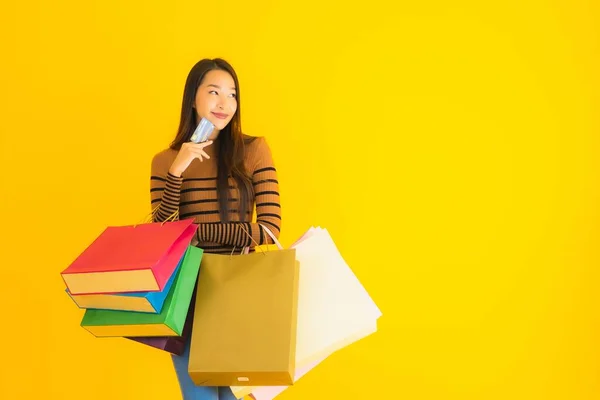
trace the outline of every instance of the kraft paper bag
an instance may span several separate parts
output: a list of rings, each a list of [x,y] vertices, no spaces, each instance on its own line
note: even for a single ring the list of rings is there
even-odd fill
[[[249,254],[235,255],[204,254],[198,279],[190,351],[188,371],[193,382],[199,386],[230,386],[242,384],[266,386],[292,385],[295,374],[295,362],[299,268],[294,249],[284,249],[276,242],[280,250],[254,252]]]

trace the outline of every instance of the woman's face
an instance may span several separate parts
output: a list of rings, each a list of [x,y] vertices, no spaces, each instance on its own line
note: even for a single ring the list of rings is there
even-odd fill
[[[215,125],[216,130],[220,131],[228,125],[237,110],[237,100],[235,83],[232,77],[228,72],[221,70],[212,70],[205,74],[202,82],[197,91],[195,101],[195,107],[199,123],[201,118],[206,118]]]

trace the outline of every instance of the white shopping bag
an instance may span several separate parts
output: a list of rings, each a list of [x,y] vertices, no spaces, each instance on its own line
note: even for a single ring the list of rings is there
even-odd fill
[[[358,279],[344,260],[327,230],[312,227],[291,246],[296,249],[296,258],[300,263],[297,334],[296,343],[296,369],[300,372],[294,376],[298,379],[317,365],[331,354],[377,331],[376,321],[382,314]],[[267,400],[274,393],[283,391],[286,387],[279,386],[270,388],[232,386],[233,394],[239,398],[254,392],[263,399]]]

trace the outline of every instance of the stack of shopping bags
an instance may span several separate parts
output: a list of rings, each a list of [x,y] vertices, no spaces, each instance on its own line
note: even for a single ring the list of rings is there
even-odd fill
[[[170,349],[174,342],[170,338],[176,339],[183,335],[195,287],[203,250],[190,244],[197,228],[192,219],[171,222],[142,224],[127,226],[107,227],[61,274],[66,286],[66,291],[78,307],[86,310],[80,323],[82,327],[97,337],[124,337],[174,353],[181,352],[178,348]]]
[[[81,325],[98,337],[126,337],[183,356],[175,359],[179,379],[180,370],[198,387],[230,387],[237,399],[250,395],[259,400],[271,400],[291,386],[329,356],[376,332],[380,311],[342,256],[328,230],[312,226],[290,248],[284,248],[268,228],[260,223],[261,235],[269,235],[278,249],[258,245],[253,253],[247,247],[228,254],[210,254],[190,243],[197,226],[188,220],[108,228],[73,264],[62,273],[70,295],[79,306],[86,309]],[[175,347],[168,347],[168,338],[182,338]],[[184,392],[184,399],[194,395]]]

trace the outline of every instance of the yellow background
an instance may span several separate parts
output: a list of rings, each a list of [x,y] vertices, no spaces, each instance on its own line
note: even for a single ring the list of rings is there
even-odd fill
[[[243,127],[248,134],[267,136],[279,169],[284,216],[282,240],[286,246],[313,224],[329,228],[345,258],[383,311],[378,333],[331,357],[280,399],[596,399],[600,397],[599,202],[600,8],[596,0],[416,1],[396,3],[375,0],[358,2],[284,1],[175,2],[115,0],[4,2],[0,14],[1,172],[2,313],[0,399],[179,399],[177,380],[167,355],[124,340],[95,339],[78,326],[82,315],[65,293],[59,273],[106,225],[138,222],[149,210],[150,157],[168,144],[176,131],[184,82],[190,67],[202,57],[223,56],[232,62],[240,75]]]

